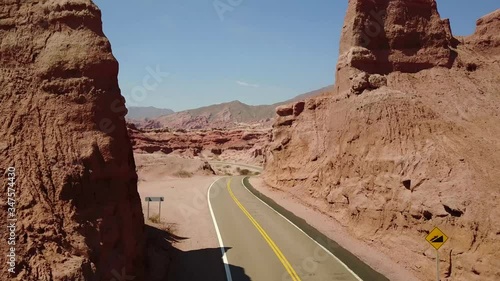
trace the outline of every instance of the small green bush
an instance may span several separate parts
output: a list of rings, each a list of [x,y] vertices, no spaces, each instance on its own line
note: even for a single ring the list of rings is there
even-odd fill
[[[161,223],[161,219],[159,214],[157,214],[152,216],[148,219],[152,222],[156,224],[160,224]]]
[[[240,171],[239,169],[239,174],[242,175],[248,175],[252,173],[247,169],[241,169]]]
[[[190,172],[183,170],[182,170],[176,173],[177,178],[178,177],[183,178],[189,178],[193,176],[194,175]]]

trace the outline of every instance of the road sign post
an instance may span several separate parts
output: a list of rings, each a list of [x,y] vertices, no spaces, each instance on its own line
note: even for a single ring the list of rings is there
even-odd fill
[[[149,220],[149,210],[150,202],[159,202],[159,220],[161,220],[161,202],[165,201],[164,200],[164,197],[146,197],[145,200],[146,201],[148,202],[148,206],[147,217]]]
[[[436,272],[437,276],[436,274],[437,278],[437,281],[440,281],[440,277],[439,264],[440,260],[439,262],[439,253],[437,249],[436,250],[436,260],[437,274]]]
[[[448,236],[442,232],[439,228],[435,227],[426,237],[425,239],[435,248],[436,252],[436,267],[437,281],[440,281],[439,258],[439,253],[438,251],[441,246],[448,240]]]

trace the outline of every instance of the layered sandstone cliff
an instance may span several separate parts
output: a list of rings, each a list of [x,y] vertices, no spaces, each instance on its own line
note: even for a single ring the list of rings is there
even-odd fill
[[[179,130],[171,131],[167,129],[150,130],[146,130],[137,129],[134,125],[129,124],[128,129],[134,150],[138,153],[151,153],[160,152],[164,154],[171,154],[188,158],[199,158],[261,165],[263,161],[263,150],[267,142],[270,131],[267,129],[253,130],[249,129],[243,130],[216,130],[212,129],[202,130]]]
[[[102,32],[100,10],[89,0],[67,0],[23,1],[5,0],[0,3],[0,115],[2,119],[0,141],[0,167],[2,171],[2,205],[7,194],[7,167],[14,167],[16,176],[15,190],[15,243],[15,274],[5,270],[5,255],[10,247],[3,239],[10,234],[5,227],[1,228],[2,269],[0,273],[0,280],[105,280],[111,280],[134,276],[136,280],[143,280],[143,252],[142,240],[143,230],[143,216],[136,186],[137,178],[131,146],[123,117],[126,111],[117,80],[118,64],[111,52],[110,44]],[[3,226],[7,221],[7,212],[3,207],[0,217]]]
[[[317,207],[347,227],[352,235],[374,246],[414,273],[420,280],[435,280],[435,255],[433,249],[423,238],[435,226],[439,226],[451,238],[441,249],[441,280],[499,280],[500,272],[497,264],[500,249],[499,197],[500,165],[500,79],[498,23],[500,19],[500,9],[479,20],[476,34],[457,40],[451,34],[448,21],[440,19],[434,0],[405,1],[399,0],[350,0],[341,41],[335,93],[330,96],[312,99],[278,108],[271,143],[266,151],[265,180],[269,185],[288,191],[308,204]],[[376,21],[380,23],[379,32],[366,33]]]

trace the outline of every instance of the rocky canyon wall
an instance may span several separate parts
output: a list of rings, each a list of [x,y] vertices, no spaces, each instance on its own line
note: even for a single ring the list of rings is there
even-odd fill
[[[337,65],[336,82],[337,90],[342,91],[349,87],[350,81],[362,71],[371,74],[386,74],[396,71],[413,73],[436,66],[450,67],[456,54],[449,47],[454,44],[449,21],[441,19],[437,10],[437,6],[434,0],[420,0],[416,1],[398,0],[371,0],[367,1],[355,0],[350,0],[340,40],[340,52]]]
[[[307,204],[316,207],[348,228],[352,235],[375,247],[412,272],[421,280],[435,280],[435,250],[423,239],[434,226],[438,226],[451,238],[441,249],[441,280],[499,280],[500,271],[497,265],[500,249],[499,197],[500,165],[500,78],[498,24],[500,20],[500,9],[479,20],[476,33],[466,38],[453,38],[448,21],[440,18],[434,0],[403,1],[399,0],[350,0],[341,39],[335,91],[331,96],[315,98],[278,108],[271,144],[266,148],[265,179],[269,185],[289,192]],[[381,25],[374,29],[374,22]]]
[[[95,280],[112,280],[125,277],[143,280],[143,217],[138,193],[134,159],[124,120],[126,111],[117,80],[118,64],[112,54],[110,44],[103,33],[100,10],[89,0],[29,0],[23,1],[5,0],[0,3],[0,115],[2,119],[0,141],[0,167],[2,171],[2,205],[7,198],[9,178],[15,168],[15,182],[12,196],[15,200],[15,212],[7,211],[6,207],[0,212],[2,265],[1,280]],[[15,262],[11,273],[7,271],[6,254],[15,246]],[[15,232],[2,226],[15,218]],[[6,241],[11,234],[15,234],[15,245],[9,246]]]

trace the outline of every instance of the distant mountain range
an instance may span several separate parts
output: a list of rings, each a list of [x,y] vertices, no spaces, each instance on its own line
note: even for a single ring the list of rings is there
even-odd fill
[[[292,99],[285,101],[269,105],[248,105],[237,100],[178,112],[174,113],[172,110],[166,109],[166,114],[158,115],[160,109],[152,107],[140,108],[141,107],[130,108],[127,117],[128,121],[139,127],[148,128],[163,128],[165,127],[179,129],[194,129],[217,128],[232,128],[240,126],[270,126],[277,106],[301,100],[328,92],[334,86],[329,86],[317,90],[302,94]]]
[[[174,113],[174,111],[170,109],[158,108],[150,106],[148,107],[128,107],[128,112],[126,116],[127,119],[140,120],[149,119],[153,119],[162,116],[172,114]]]

